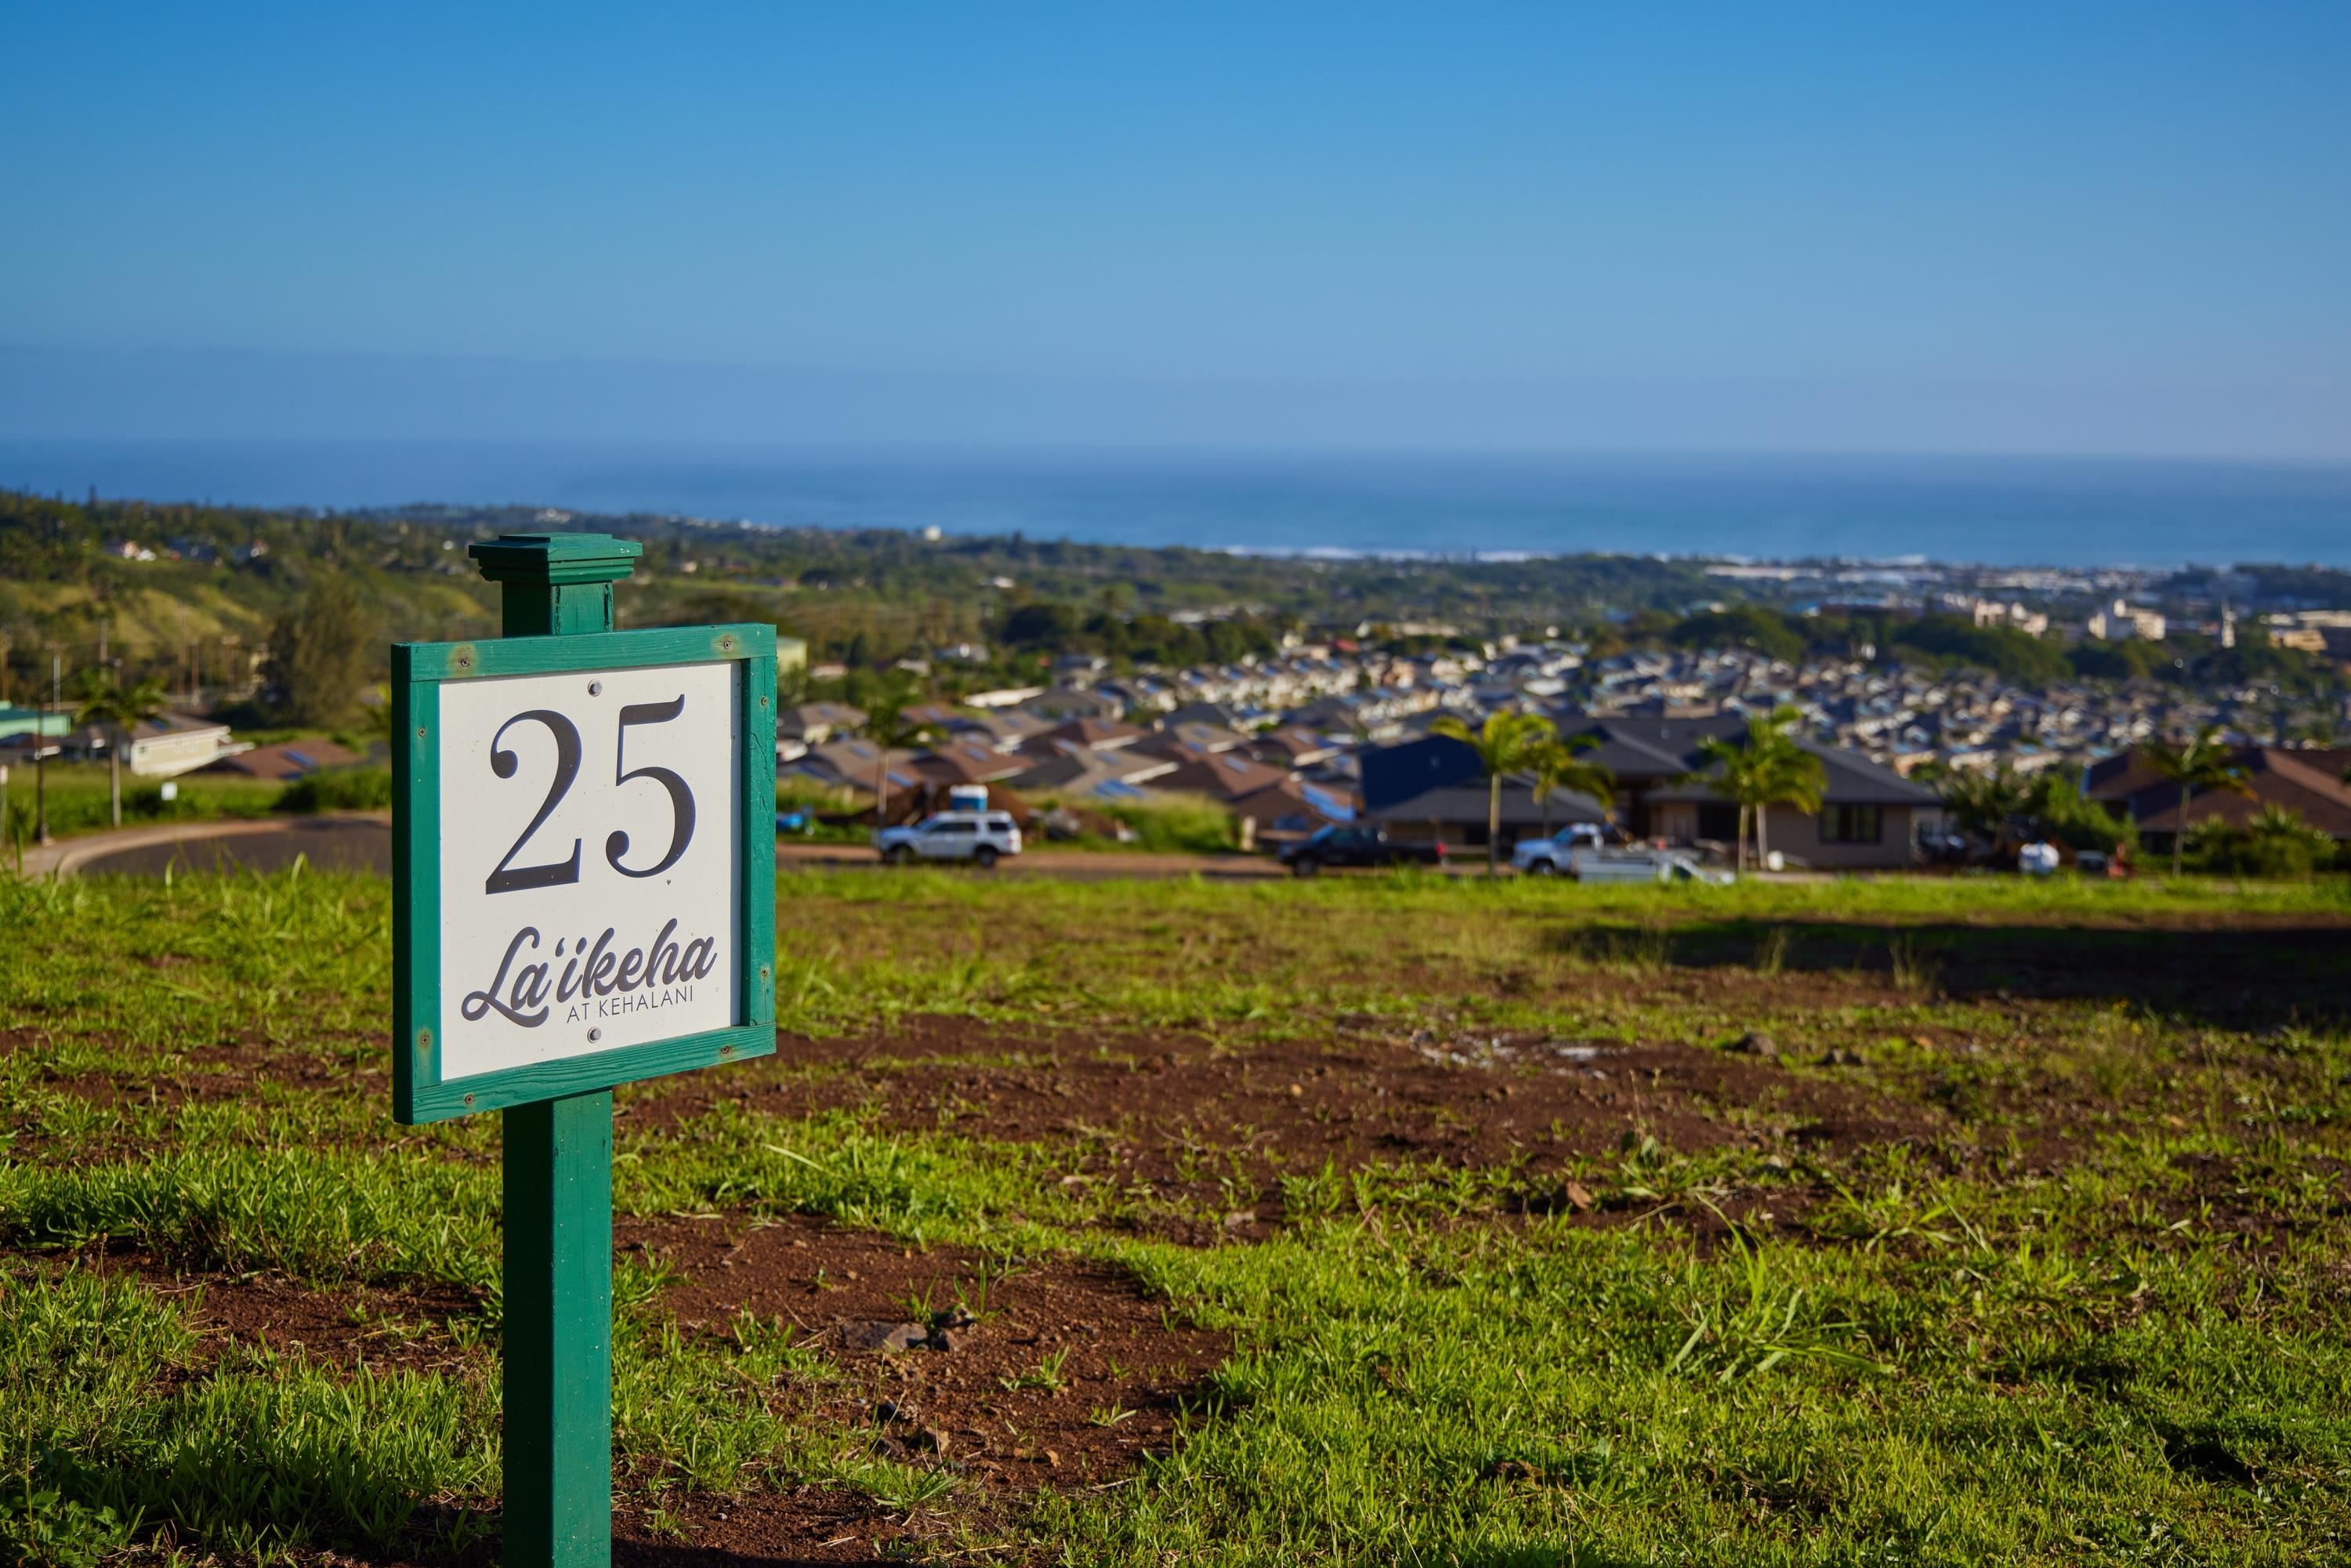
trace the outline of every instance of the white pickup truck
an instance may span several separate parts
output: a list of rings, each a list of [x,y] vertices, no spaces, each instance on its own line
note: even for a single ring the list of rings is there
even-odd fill
[[[1677,850],[1636,847],[1620,848],[1603,845],[1595,830],[1579,823],[1553,838],[1521,841],[1513,851],[1512,864],[1523,873],[1532,875],[1566,875],[1585,883],[1694,883],[1726,885],[1736,880],[1734,873],[1701,866],[1693,856]]]
[[[1738,879],[1732,871],[1702,866],[1693,856],[1680,851],[1648,849],[1579,849],[1571,856],[1567,873],[1583,883],[1694,883],[1713,885],[1729,885]]]
[[[1533,875],[1567,874],[1571,855],[1578,849],[1600,849],[1605,841],[1598,824],[1575,823],[1562,829],[1552,837],[1521,840],[1512,848],[1511,863],[1520,873]]]

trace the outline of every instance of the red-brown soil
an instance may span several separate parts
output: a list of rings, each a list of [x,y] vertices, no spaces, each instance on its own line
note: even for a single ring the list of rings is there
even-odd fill
[[[893,1129],[956,1131],[993,1140],[1084,1144],[1103,1164],[1089,1175],[1177,1189],[1199,1182],[1203,1157],[1218,1171],[1237,1154],[1253,1177],[1411,1159],[1468,1167],[1523,1160],[1534,1174],[1556,1166],[1564,1155],[1614,1150],[1629,1129],[1683,1151],[1719,1145],[1781,1130],[1842,1145],[1917,1135],[1933,1128],[1936,1113],[1827,1078],[1793,1075],[1765,1059],[1689,1046],[1598,1044],[1525,1035],[1395,1039],[1346,1030],[1316,1039],[1222,1045],[1196,1034],[1079,1027],[1058,1030],[993,1025],[958,1017],[916,1017],[887,1037],[780,1038],[777,1056],[719,1074],[674,1079],[631,1106],[626,1127],[664,1125],[724,1101],[780,1116],[867,1105]]]
[[[956,1248],[914,1249],[888,1238],[799,1218],[756,1227],[739,1218],[620,1221],[620,1248],[662,1259],[678,1275],[668,1300],[685,1331],[722,1334],[738,1312],[790,1322],[848,1375],[832,1414],[872,1430],[877,1452],[922,1463],[939,1462],[990,1489],[1099,1484],[1124,1473],[1147,1451],[1167,1452],[1176,1440],[1179,1411],[1229,1348],[1222,1333],[1183,1324],[1129,1277],[1102,1265],[1043,1259],[1008,1266]],[[926,1343],[906,1350],[868,1348],[869,1342],[899,1324],[930,1331]],[[970,1315],[977,1321],[946,1329],[944,1347],[935,1323]]]
[[[697,1496],[674,1505],[669,1516],[675,1533],[656,1530],[643,1516],[622,1508],[613,1517],[613,1568],[794,1568],[800,1564],[872,1562],[893,1543],[921,1540],[926,1532],[920,1524],[892,1514],[862,1495],[835,1489],[809,1488],[726,1500]]]
[[[449,1319],[475,1312],[480,1304],[455,1286],[388,1290],[361,1284],[327,1290],[269,1274],[239,1275],[181,1270],[143,1249],[92,1247],[68,1258],[39,1257],[35,1266],[48,1270],[75,1266],[96,1273],[134,1276],[152,1293],[176,1301],[199,1336],[199,1372],[231,1344],[302,1354],[327,1364],[388,1370],[453,1372],[464,1364],[467,1357],[445,1329]]]

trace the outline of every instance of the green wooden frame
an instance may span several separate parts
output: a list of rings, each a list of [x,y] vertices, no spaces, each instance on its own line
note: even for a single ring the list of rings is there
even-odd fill
[[[772,625],[747,624],[394,644],[391,708],[399,720],[392,736],[394,897],[394,1118],[410,1125],[608,1088],[636,1080],[770,1054],[774,1051],[774,822],[776,664]],[[438,689],[444,683],[489,677],[569,673],[719,661],[740,661],[741,841],[746,859],[740,888],[744,954],[735,1026],[443,1082],[435,1045],[441,1035]]]

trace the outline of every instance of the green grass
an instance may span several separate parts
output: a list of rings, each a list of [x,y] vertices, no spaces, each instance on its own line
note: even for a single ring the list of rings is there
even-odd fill
[[[961,1515],[947,1477],[868,1458],[830,1410],[841,1376],[775,1322],[685,1334],[643,1265],[616,1278],[615,1417],[623,1493],[658,1509],[686,1496],[817,1482],[955,1519],[939,1545],[1065,1563],[2300,1563],[2351,1560],[2351,1044],[2340,999],[2351,908],[2340,886],[1864,882],[1673,892],[1400,877],[1297,884],[1043,883],[918,873],[780,879],[778,988],[789,1028],[878,1034],[912,1012],[958,1012],[1042,1029],[1198,1028],[1228,1051],[1348,1028],[1523,1028],[1584,1039],[1716,1044],[1747,1028],[1866,1055],[1835,1082],[1923,1132],[1827,1155],[1757,1107],[1719,1108],[1740,1136],[1701,1152],[1635,1136],[1565,1156],[1607,1220],[1525,1212],[1541,1182],[1516,1166],[1284,1170],[1271,1239],[1194,1249],[1149,1238],[1149,1200],[1105,1183],[1062,1183],[1089,1148],[890,1130],[862,1108],[785,1119],[727,1103],[657,1131],[622,1121],[614,1199],[621,1213],[813,1214],[1005,1260],[1056,1253],[1114,1261],[1234,1348],[1196,1404],[1184,1443],[1121,1487],[1047,1495]],[[496,1502],[497,1179],[496,1120],[404,1130],[388,1121],[386,884],[307,873],[0,887],[0,1560],[70,1563],[183,1549],[255,1560],[460,1549]],[[217,1281],[263,1271],[319,1289],[389,1291],[402,1330],[453,1347],[433,1371],[360,1368],[194,1333],[190,1300],[88,1265],[100,1246]],[[2265,929],[2267,1000],[2231,971],[2164,990],[2210,927]],[[1026,1375],[1049,1385],[1061,1370],[1044,1347]],[[2066,1142],[2038,1146],[2062,1102]]]
[[[174,780],[178,798],[164,801],[159,783],[124,772],[122,785],[124,825],[262,816],[274,808],[285,789],[283,784],[220,774],[190,774]],[[47,813],[52,834],[62,838],[105,831],[111,826],[108,770],[104,764],[53,763],[46,765]],[[28,767],[12,768],[5,811],[0,811],[0,844],[13,853],[17,842],[32,843],[37,818],[35,770]]]
[[[1050,790],[1030,796],[1031,803],[1042,810],[1065,805],[1079,812],[1109,821],[1125,832],[1122,838],[1110,831],[1085,831],[1070,840],[1049,843],[1040,831],[1032,833],[1027,847],[1031,852],[1060,848],[1094,852],[1217,855],[1231,853],[1238,847],[1233,817],[1220,806],[1203,797],[1176,794],[1140,801],[1109,802],[1090,799],[1069,800]]]

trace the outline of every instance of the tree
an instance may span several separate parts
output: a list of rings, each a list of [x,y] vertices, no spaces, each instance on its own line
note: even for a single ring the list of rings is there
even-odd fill
[[[121,827],[120,761],[124,749],[131,745],[138,725],[154,720],[164,712],[166,691],[161,680],[146,679],[124,688],[110,674],[93,672],[83,679],[74,719],[76,726],[99,726],[112,731],[108,746],[111,824]]]
[[[1748,821],[1753,818],[1758,862],[1769,859],[1765,815],[1771,805],[1788,805],[1808,813],[1817,812],[1823,805],[1826,783],[1826,768],[1820,758],[1798,745],[1789,730],[1801,716],[1793,707],[1781,706],[1767,716],[1750,716],[1744,735],[1730,737],[1708,737],[1699,747],[1711,765],[1694,778],[1709,783],[1737,803],[1740,814],[1736,852],[1742,873]]]
[[[2242,794],[2252,793],[2241,770],[2218,738],[2218,727],[2207,724],[2184,744],[2158,739],[2143,747],[2143,757],[2156,772],[2178,785],[2179,795],[2179,825],[2173,836],[2171,873],[2176,879],[2181,873],[2189,803],[2198,789],[2221,789]]]
[[[288,716],[300,725],[333,726],[347,718],[374,664],[378,634],[374,614],[358,586],[343,575],[319,578],[295,608],[277,619],[268,642],[267,681]]]
[[[1801,660],[1807,651],[1808,638],[1789,618],[1763,606],[1743,604],[1692,615],[1675,624],[1667,637],[1677,646],[1691,648],[1744,648],[1789,664]]]
[[[910,747],[930,737],[930,727],[909,719],[904,712],[912,695],[904,685],[893,685],[869,707],[866,734],[877,748],[875,789],[877,796],[875,821],[877,828],[887,824],[886,811],[889,795],[889,754],[893,749]]]
[[[1553,794],[1562,789],[1590,797],[1606,806],[1614,798],[1615,784],[1614,774],[1603,766],[1582,759],[1578,754],[1599,744],[1598,737],[1588,733],[1566,739],[1555,739],[1540,749],[1531,765],[1533,796],[1542,813],[1541,828],[1544,837],[1551,836],[1551,811]]]
[[[1501,790],[1505,777],[1532,769],[1541,758],[1546,748],[1561,745],[1555,725],[1540,716],[1515,712],[1497,712],[1489,716],[1474,733],[1458,716],[1443,715],[1430,726],[1431,733],[1460,741],[1473,749],[1489,784],[1488,875],[1498,875]]]
[[[1935,782],[1946,809],[1959,827],[1996,845],[2010,821],[2027,809],[2031,788],[2004,762],[1984,771],[1938,767]]]
[[[389,750],[395,725],[391,691],[388,685],[379,684],[371,688],[370,695],[374,700],[362,706],[360,714],[360,730],[372,740],[381,741]]]

